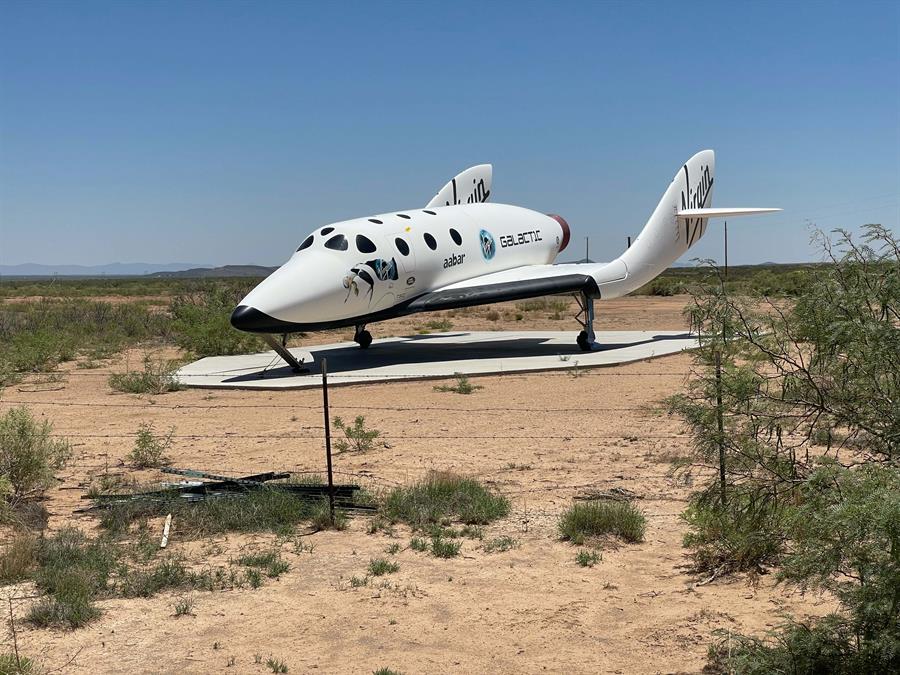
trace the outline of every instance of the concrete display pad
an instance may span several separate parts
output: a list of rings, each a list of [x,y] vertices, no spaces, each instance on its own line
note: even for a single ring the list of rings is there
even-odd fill
[[[319,359],[327,356],[329,384],[336,385],[449,377],[457,373],[475,375],[578,368],[611,366],[675,353],[698,346],[697,336],[677,331],[609,331],[596,334],[600,350],[585,353],[575,345],[575,332],[521,331],[517,332],[451,332],[378,339],[365,351],[351,341],[289,350],[298,360],[302,359],[309,372],[295,373],[272,351],[247,355],[208,357],[182,367],[175,376],[184,386],[204,388],[291,389],[321,386]]]

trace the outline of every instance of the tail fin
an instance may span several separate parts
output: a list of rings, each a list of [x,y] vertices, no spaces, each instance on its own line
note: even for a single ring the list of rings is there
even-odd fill
[[[618,297],[631,292],[653,279],[669,267],[694,245],[706,232],[708,219],[714,217],[748,215],[776,211],[781,209],[715,209],[711,208],[715,169],[715,155],[713,150],[703,150],[692,157],[684,164],[675,176],[641,232],[631,246],[616,262],[624,264],[626,271],[625,277],[605,283],[598,282],[601,297]]]
[[[490,199],[492,180],[492,164],[483,164],[471,167],[460,173],[443,186],[439,192],[429,201],[425,208],[431,208],[461,204],[486,202]]]

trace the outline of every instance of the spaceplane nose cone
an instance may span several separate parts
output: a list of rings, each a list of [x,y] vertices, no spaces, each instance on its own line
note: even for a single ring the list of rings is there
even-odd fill
[[[270,316],[251,306],[245,305],[240,305],[232,312],[230,321],[233,327],[239,330],[249,332],[277,332],[282,322]]]

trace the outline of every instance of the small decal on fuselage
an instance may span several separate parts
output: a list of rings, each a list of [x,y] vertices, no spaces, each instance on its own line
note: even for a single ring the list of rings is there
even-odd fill
[[[487,261],[491,260],[496,254],[496,244],[493,235],[489,232],[483,229],[481,229],[479,235],[481,250],[484,260]]]
[[[445,258],[444,261],[443,266],[445,269],[451,267],[463,264],[466,254],[454,254],[449,258]]]
[[[349,291],[344,301],[348,301],[351,294],[359,296],[359,283],[362,282],[368,286],[368,293],[370,305],[374,296],[375,282],[380,281],[389,282],[399,280],[396,262],[393,258],[389,261],[384,259],[377,259],[358,263],[350,269],[350,274],[343,278],[343,287]]]
[[[542,241],[540,230],[531,230],[512,235],[501,235],[500,238],[501,247],[505,248],[515,246],[534,243]]]

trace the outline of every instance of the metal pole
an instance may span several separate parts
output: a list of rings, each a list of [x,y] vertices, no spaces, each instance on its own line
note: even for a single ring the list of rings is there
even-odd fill
[[[323,357],[321,361],[322,384],[323,390],[323,405],[325,432],[327,471],[329,494],[329,503],[330,521],[333,527],[335,514],[333,472],[332,463],[331,439],[329,413],[328,387],[327,380],[327,358]]]
[[[586,250],[585,257],[585,263],[589,262],[589,238],[585,237]]]
[[[724,223],[724,275],[726,279],[728,275],[728,240],[727,223],[727,219]]]
[[[726,481],[725,458],[724,427],[722,395],[722,380],[721,349],[716,349],[715,358],[716,398],[718,437],[719,462],[720,484],[720,494],[721,504],[724,509],[726,503]]]

